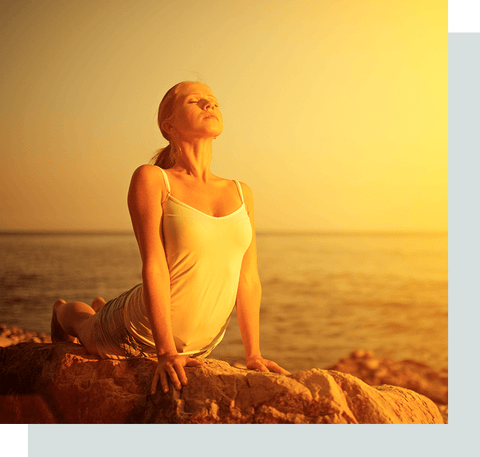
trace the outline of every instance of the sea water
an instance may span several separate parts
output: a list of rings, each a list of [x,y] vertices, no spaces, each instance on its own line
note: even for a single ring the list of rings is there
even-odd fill
[[[292,372],[315,367],[324,368],[358,348],[369,350],[379,357],[387,357],[394,360],[411,359],[426,363],[439,370],[447,367],[448,291],[448,276],[447,233],[257,233],[259,275],[262,283],[261,330],[261,348],[263,356],[272,359]],[[17,233],[0,235],[0,323],[38,332],[49,332],[52,304],[58,299],[91,303],[96,296],[102,296],[108,301],[141,281],[141,262],[135,238],[132,233],[100,234]],[[236,317],[234,312],[225,337],[211,355],[216,358],[241,361],[244,356],[243,347]]]

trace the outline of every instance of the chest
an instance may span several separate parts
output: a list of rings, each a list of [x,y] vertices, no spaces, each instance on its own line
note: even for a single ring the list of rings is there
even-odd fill
[[[224,217],[238,210],[243,203],[235,182],[224,180],[226,181],[214,184],[204,185],[189,183],[183,183],[173,182],[170,196],[176,201],[181,203],[202,213],[214,217]]]
[[[197,258],[228,258],[238,255],[242,258],[252,239],[252,230],[250,221],[243,204],[231,213],[222,217],[216,217],[208,215],[170,196],[163,205],[163,217],[162,224],[163,236],[167,255],[172,261],[172,256],[182,258],[186,256]]]

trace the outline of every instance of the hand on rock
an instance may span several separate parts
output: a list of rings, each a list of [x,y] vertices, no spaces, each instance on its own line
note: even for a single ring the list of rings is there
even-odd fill
[[[160,384],[163,391],[165,393],[169,392],[168,379],[169,377],[176,390],[180,390],[182,386],[187,385],[188,380],[184,368],[185,366],[194,367],[204,366],[204,363],[188,357],[177,354],[166,354],[158,357],[158,362],[151,387],[151,394],[154,395],[156,393],[158,381],[160,380]]]
[[[264,372],[272,372],[289,375],[290,373],[286,370],[281,367],[276,363],[272,361],[265,359],[261,357],[252,357],[247,359],[247,368],[253,370]]]

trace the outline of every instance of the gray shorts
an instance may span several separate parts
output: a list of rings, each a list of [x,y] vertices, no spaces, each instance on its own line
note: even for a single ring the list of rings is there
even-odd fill
[[[107,302],[96,315],[94,326],[95,338],[98,352],[102,358],[121,359],[126,359],[138,357],[156,357],[155,347],[146,345],[142,342],[137,341],[127,330],[124,320],[126,300],[131,290],[125,292],[118,297]]]
[[[125,292],[118,297],[107,302],[96,315],[94,326],[95,339],[98,353],[102,358],[109,359],[129,359],[137,357],[157,357],[155,346],[147,345],[137,340],[127,329],[125,325],[125,307],[130,290]],[[205,358],[212,352],[213,348],[193,354],[184,354],[192,358]]]

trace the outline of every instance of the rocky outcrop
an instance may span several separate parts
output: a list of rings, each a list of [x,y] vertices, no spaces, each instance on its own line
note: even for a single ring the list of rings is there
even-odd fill
[[[24,342],[47,343],[51,343],[51,338],[49,334],[33,332],[34,331],[25,331],[20,328],[16,326],[8,327],[4,324],[0,324],[0,347],[6,347],[20,343]]]
[[[429,366],[423,363],[412,360],[404,360],[397,362],[385,358],[381,359],[374,356],[373,352],[362,350],[355,350],[348,357],[340,359],[337,363],[326,368],[328,370],[334,370],[350,374],[362,380],[366,383],[372,386],[376,386],[386,384],[407,388],[428,397],[436,403],[446,424],[448,422],[448,374],[447,370],[442,370],[439,374]]]
[[[411,390],[390,386],[372,387],[351,375],[329,370],[314,369],[287,376],[270,373],[262,373],[233,367],[225,362],[207,359],[205,368],[186,368],[189,382],[179,393],[172,388],[169,393],[158,392],[153,396],[148,393],[156,364],[155,360],[143,358],[127,361],[103,360],[87,354],[83,347],[72,343],[52,344],[21,343],[7,348],[0,348],[0,422],[7,423],[268,423],[372,423],[417,423],[432,424],[443,423],[439,410],[431,400]]]

